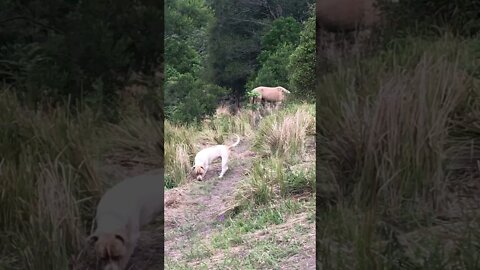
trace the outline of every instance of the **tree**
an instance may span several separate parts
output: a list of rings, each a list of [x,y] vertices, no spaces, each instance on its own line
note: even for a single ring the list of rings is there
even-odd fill
[[[301,28],[301,24],[291,17],[281,17],[281,18],[274,20],[266,32],[262,37],[261,43],[262,45],[262,49],[257,59],[260,66],[258,72],[252,76],[252,79],[247,82],[247,90],[250,90],[260,85],[282,85],[288,88],[288,72],[287,67],[290,55],[298,44]]]
[[[168,0],[166,15],[167,19],[165,44],[166,48],[166,74],[165,93],[166,97],[165,104],[166,115],[168,119],[174,122],[195,122],[213,113],[220,97],[228,93],[226,89],[206,82],[204,78],[205,62],[207,55],[206,44],[208,28],[213,18],[213,11],[206,4],[204,0],[193,0],[189,1],[175,0]]]
[[[292,17],[281,17],[281,18],[274,20],[265,35],[263,35],[261,43],[262,50],[258,58],[259,63],[261,64],[271,55],[269,54],[275,53],[278,48],[283,47],[287,44],[297,46],[299,39],[299,34],[302,28],[301,24]]]
[[[32,1],[2,1],[2,7],[0,11],[0,79],[14,86],[22,100],[36,105],[39,101],[47,101],[52,106],[68,98],[75,104],[80,99],[99,106],[112,117],[117,113],[116,101],[119,89],[123,89],[128,82],[128,78],[134,73],[142,73],[151,78],[163,59],[163,7],[162,3],[145,0],[135,1],[120,0],[112,2],[88,0],[82,1],[64,1],[56,0],[47,2],[36,0]],[[160,85],[154,85],[157,91]]]
[[[213,12],[206,4],[204,0],[193,0],[189,1],[173,0],[166,1],[167,10],[166,8],[165,43],[165,59],[168,64],[182,73],[195,72],[199,72],[199,66],[203,63],[206,56],[206,51],[207,29],[213,19]]]
[[[176,102],[169,105],[166,111],[167,115],[167,118],[175,122],[196,122],[202,119],[206,116],[211,115],[215,110],[218,103],[218,97],[226,94],[226,90],[224,88],[211,84],[205,82],[199,79],[194,78],[192,74],[188,73],[179,75],[174,79],[168,80],[166,86],[172,93],[186,93],[179,98],[176,98]]]
[[[211,4],[215,12],[215,21],[211,29],[209,37],[209,51],[208,62],[209,80],[213,83],[233,89],[236,96],[240,96],[244,94],[245,86],[247,79],[252,77],[259,64],[257,58],[262,48],[261,43],[262,35],[272,21],[281,17],[289,15],[303,17],[299,14],[305,15],[308,4],[314,1],[297,2],[282,0],[241,0],[232,2],[227,0],[210,0]]]
[[[289,58],[295,48],[293,45],[282,44],[284,45],[278,48],[272,53],[269,56],[264,62],[260,68],[254,80],[249,81],[247,84],[247,90],[250,90],[256,87],[261,85],[270,86],[275,86],[279,85],[284,87],[289,88],[289,82],[288,78],[291,71],[288,68]]]
[[[293,91],[299,94],[314,98],[316,80],[315,69],[316,46],[315,39],[316,30],[315,17],[313,14],[304,24],[304,28],[300,35],[300,40],[299,44],[290,57],[288,68],[291,72],[289,77],[290,85]]]
[[[238,96],[242,93],[247,78],[252,74],[255,69],[256,63],[256,58],[260,50],[260,32],[268,19],[263,16],[260,3],[251,3],[248,1],[237,1],[233,2],[225,0],[214,0],[212,5],[215,11],[215,21],[209,33],[208,59],[209,77],[211,82],[226,87],[233,89],[234,93]]]

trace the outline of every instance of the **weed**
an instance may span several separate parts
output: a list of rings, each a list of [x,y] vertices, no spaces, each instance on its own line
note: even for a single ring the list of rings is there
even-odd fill
[[[294,161],[300,161],[305,151],[305,145],[306,139],[309,134],[313,134],[315,119],[313,111],[306,108],[309,107],[300,107],[292,114],[285,112],[278,114],[273,114],[266,117],[260,124],[254,143],[254,148],[264,155],[279,155]]]

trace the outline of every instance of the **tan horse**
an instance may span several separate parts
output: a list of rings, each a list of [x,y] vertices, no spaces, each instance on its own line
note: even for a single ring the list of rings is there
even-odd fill
[[[252,92],[256,94],[258,96],[255,96],[250,99],[250,103],[254,104],[260,101],[261,102],[265,101],[274,103],[276,104],[276,108],[278,108],[282,102],[286,99],[286,93],[291,94],[288,90],[281,86],[273,87],[260,86],[258,87],[253,89]]]

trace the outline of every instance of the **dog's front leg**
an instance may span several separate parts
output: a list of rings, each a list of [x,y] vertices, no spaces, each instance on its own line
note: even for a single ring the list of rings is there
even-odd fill
[[[209,166],[207,163],[204,167],[204,170],[203,177],[205,177],[208,171]]]
[[[134,223],[130,223],[130,230],[129,239],[126,244],[125,248],[126,248],[125,256],[123,256],[121,261],[119,265],[121,270],[126,269],[126,268],[130,259],[132,256],[140,236],[139,226],[137,222],[132,222]]]

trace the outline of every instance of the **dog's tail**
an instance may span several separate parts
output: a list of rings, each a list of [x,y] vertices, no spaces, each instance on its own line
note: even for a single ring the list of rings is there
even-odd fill
[[[292,93],[283,87],[279,86],[276,88],[278,88],[284,92],[285,92],[289,94]]]
[[[234,135],[237,137],[237,141],[233,144],[227,147],[229,148],[229,149],[234,147],[238,145],[240,141],[240,137],[236,134]]]

